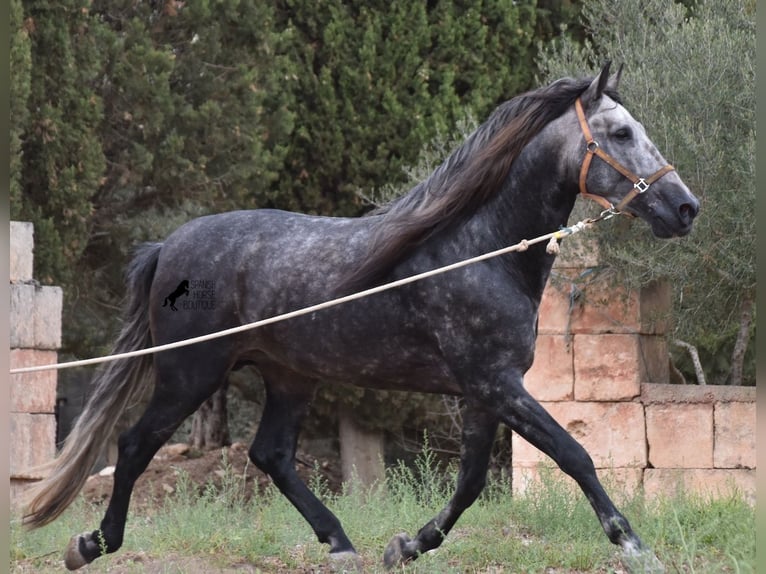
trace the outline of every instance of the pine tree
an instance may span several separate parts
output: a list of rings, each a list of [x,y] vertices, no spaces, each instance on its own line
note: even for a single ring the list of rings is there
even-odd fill
[[[67,283],[73,281],[75,264],[86,247],[90,230],[91,198],[99,186],[105,167],[105,159],[101,149],[98,131],[103,103],[95,90],[100,68],[100,54],[88,13],[89,2],[78,0],[52,2],[42,1],[25,4],[25,28],[31,37],[31,71],[30,90],[27,105],[31,112],[22,146],[24,160],[21,172],[21,202],[13,211],[16,217],[32,220],[35,225],[36,241],[35,274],[41,281]]]
[[[10,7],[10,147],[10,196],[11,218],[16,219],[20,218],[22,197],[21,186],[22,152],[22,139],[27,128],[29,114],[27,106],[30,89],[31,55],[29,35],[24,23],[21,0],[10,0]]]
[[[368,2],[333,0],[319,4],[303,0],[277,2],[277,26],[294,37],[288,54],[298,67],[294,81],[296,128],[291,136],[281,177],[273,190],[282,208],[323,214],[356,215],[365,209],[356,192],[368,192],[387,183],[404,181],[403,167],[414,163],[422,146],[440,132],[452,127],[468,110],[484,115],[497,103],[527,88],[531,82],[531,57],[535,12],[531,4],[503,1],[443,2]]]

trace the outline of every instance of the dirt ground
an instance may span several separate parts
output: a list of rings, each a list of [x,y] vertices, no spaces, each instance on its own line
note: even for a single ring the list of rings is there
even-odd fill
[[[270,479],[249,461],[247,453],[248,445],[236,442],[229,447],[204,451],[195,450],[184,443],[166,445],[161,449],[136,483],[131,500],[131,510],[139,512],[156,506],[176,490],[179,476],[188,475],[190,482],[202,489],[209,481],[219,486],[225,474],[224,467],[224,456],[232,474],[245,482],[245,492],[253,492],[253,483],[262,488],[270,483]],[[339,460],[319,459],[307,453],[299,452],[296,458],[296,470],[304,481],[310,481],[317,469],[332,491],[337,491],[340,487],[342,479]],[[82,491],[85,498],[94,503],[106,502],[110,498],[113,481],[109,467],[101,473],[90,477]]]
[[[201,490],[210,481],[219,486],[224,475],[224,456],[230,472],[240,480],[244,477],[246,493],[253,492],[254,483],[263,489],[271,480],[248,460],[247,451],[248,446],[242,443],[235,443],[229,447],[204,451],[196,450],[185,444],[170,444],[162,448],[136,483],[131,500],[131,512],[149,513],[176,491],[179,478],[183,474],[188,475],[189,481]],[[110,574],[133,574],[140,572],[147,574],[209,574],[214,573],[241,574],[284,574],[296,572],[295,568],[289,568],[277,559],[266,558],[257,565],[245,563],[233,563],[224,569],[203,557],[175,555],[158,557],[141,552],[122,551],[114,557],[108,570]],[[310,481],[317,468],[331,490],[337,491],[341,484],[340,461],[319,458],[300,451],[296,458],[296,469],[304,480]],[[106,505],[111,495],[113,480],[110,467],[90,477],[82,491],[83,496],[92,503]],[[61,556],[56,553],[44,559],[42,566],[39,560],[23,560],[11,564],[13,574],[38,573],[42,567],[45,572],[65,571]],[[326,565],[308,565],[296,574],[328,572]],[[84,567],[81,571],[86,574],[90,567]]]
[[[173,444],[163,447],[137,482],[131,500],[131,512],[149,513],[175,492],[180,475],[185,473],[200,490],[210,480],[219,485],[224,475],[224,453],[231,472],[246,482],[245,492],[252,492],[254,483],[263,489],[271,480],[247,459],[247,444],[235,443],[230,447],[201,452],[183,444]],[[265,557],[257,563],[233,562],[224,568],[202,556],[166,555],[159,557],[139,551],[120,551],[111,561],[107,571],[111,574],[200,574],[321,574],[345,571],[343,567],[332,569],[330,563],[308,564],[297,570],[274,558]],[[332,491],[339,491],[341,484],[340,460],[318,458],[299,451],[295,468],[304,480],[310,481],[317,468]],[[86,499],[93,503],[106,505],[111,494],[113,479],[108,468],[102,473],[90,477],[82,491]],[[23,560],[11,564],[12,574],[31,574],[41,572],[64,572],[62,557],[57,554],[46,557],[42,566],[39,560]],[[617,561],[611,569],[598,570],[587,574],[625,573]],[[579,571],[550,569],[544,574],[586,574]],[[512,571],[500,567],[476,574],[501,574]],[[363,564],[363,571],[379,570],[380,564]],[[80,572],[87,574],[91,567],[85,566]],[[95,571],[102,572],[94,562]]]

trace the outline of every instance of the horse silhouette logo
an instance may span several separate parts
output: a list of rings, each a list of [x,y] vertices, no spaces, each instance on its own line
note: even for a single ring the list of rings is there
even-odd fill
[[[171,310],[175,311],[179,310],[174,305],[177,298],[182,295],[189,296],[189,280],[184,278],[179,284],[176,289],[167,296],[164,301],[162,306],[165,307],[169,304]]]

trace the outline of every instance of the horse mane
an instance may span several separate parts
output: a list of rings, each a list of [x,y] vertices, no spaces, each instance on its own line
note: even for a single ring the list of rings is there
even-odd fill
[[[564,113],[589,86],[594,78],[562,78],[547,86],[526,92],[499,105],[484,123],[477,128],[431,175],[402,196],[368,214],[378,216],[366,257],[356,268],[341,281],[339,290],[346,292],[371,286],[390,270],[411,250],[430,236],[460,219],[468,216],[497,193],[515,160],[527,144],[549,123]],[[619,102],[619,96],[611,90],[606,90],[607,95]]]

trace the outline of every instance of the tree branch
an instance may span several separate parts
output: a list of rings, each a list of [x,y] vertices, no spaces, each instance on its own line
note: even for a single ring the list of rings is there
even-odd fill
[[[743,300],[741,306],[740,321],[740,325],[731,358],[731,364],[728,385],[742,385],[744,361],[750,337],[750,327],[752,323],[754,302],[752,294],[748,294]]]
[[[690,356],[693,363],[698,384],[701,385],[706,385],[706,380],[697,349],[694,345],[678,339],[674,339],[672,342],[676,345],[686,349]]]

